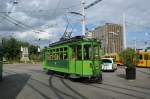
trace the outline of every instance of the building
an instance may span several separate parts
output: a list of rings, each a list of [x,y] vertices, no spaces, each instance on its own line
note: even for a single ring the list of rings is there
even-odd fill
[[[98,28],[95,28],[93,33],[92,36],[94,38],[101,40],[102,44],[102,48],[104,48],[105,53],[119,53],[123,48],[123,27],[121,25],[117,24],[110,23],[106,23],[105,25],[97,27]]]
[[[85,37],[88,38],[92,38],[92,31],[89,31],[85,33]]]

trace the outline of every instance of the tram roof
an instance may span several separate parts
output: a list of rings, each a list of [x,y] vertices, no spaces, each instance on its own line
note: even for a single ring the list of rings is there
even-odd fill
[[[48,47],[51,47],[57,45],[68,43],[79,41],[83,40],[87,40],[91,41],[93,39],[86,38],[83,36],[76,36],[69,39],[63,40],[61,40],[59,41],[48,45],[50,46]]]

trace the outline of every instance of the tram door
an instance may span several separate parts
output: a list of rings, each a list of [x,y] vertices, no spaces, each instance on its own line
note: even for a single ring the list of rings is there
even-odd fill
[[[81,45],[77,45],[76,48],[76,53],[77,57],[76,62],[76,72],[77,74],[81,74],[82,76],[83,72],[83,67],[82,54],[82,46]]]
[[[146,63],[146,65],[145,63],[146,67],[150,67],[150,57],[147,53],[145,54],[144,55],[144,59]]]
[[[147,68],[147,57],[148,59],[147,55],[148,54],[144,54],[145,65]]]
[[[150,67],[150,52],[148,55],[147,66],[148,67]]]
[[[74,66],[75,64],[75,73],[78,74],[82,75],[83,73],[83,67],[82,54],[82,46],[80,45],[75,45],[73,48],[73,55],[75,62]]]

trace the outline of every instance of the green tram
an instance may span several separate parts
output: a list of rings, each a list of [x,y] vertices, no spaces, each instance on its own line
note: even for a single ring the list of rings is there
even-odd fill
[[[102,81],[102,73],[100,61],[100,42],[94,39],[88,39],[81,36],[77,36],[66,40],[60,41],[50,44],[49,47],[44,50],[44,56],[43,67],[47,72],[60,73],[64,75],[64,76],[68,76],[71,78],[86,78],[98,81]]]

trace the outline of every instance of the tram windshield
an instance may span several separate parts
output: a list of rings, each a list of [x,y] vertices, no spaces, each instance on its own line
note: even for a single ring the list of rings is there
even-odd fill
[[[86,60],[97,59],[95,60],[99,59],[99,47],[97,46],[88,45],[84,45],[83,54],[84,56],[84,60]]]
[[[78,60],[83,60],[81,59],[86,60],[94,60],[92,59],[96,60],[99,59],[99,47],[95,45],[93,46],[90,44],[85,44],[84,46],[83,44],[83,48],[82,50],[82,45],[80,45],[72,46],[73,50],[72,58]]]
[[[92,50],[92,47],[89,45],[84,45],[83,53],[84,59],[84,60],[88,60],[92,58],[92,52],[91,54]]]

